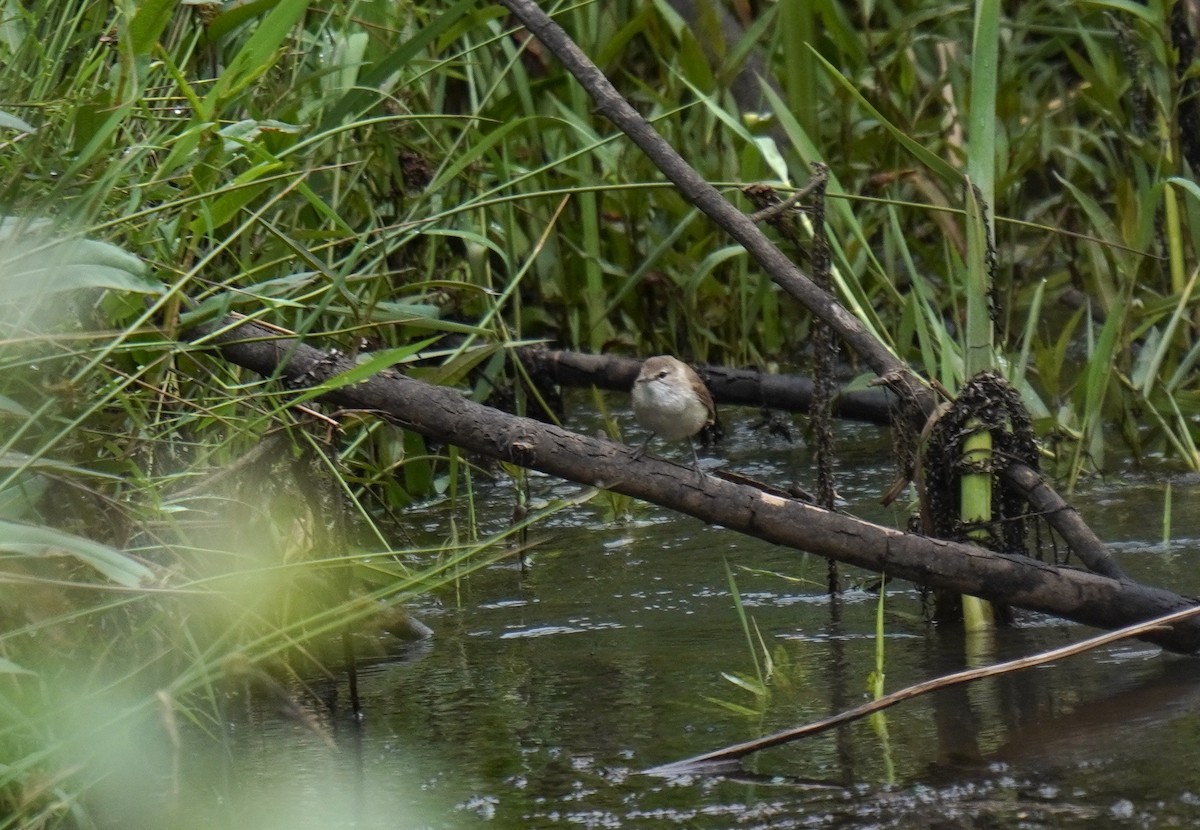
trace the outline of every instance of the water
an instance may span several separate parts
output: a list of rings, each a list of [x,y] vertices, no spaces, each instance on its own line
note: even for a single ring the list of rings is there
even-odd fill
[[[634,828],[1183,827],[1200,822],[1200,776],[1193,771],[1200,744],[1200,661],[1174,657],[1133,639],[1052,665],[925,696],[886,711],[886,730],[866,720],[750,757],[739,775],[659,777],[642,774],[649,768],[822,718],[862,702],[875,661],[878,596],[867,573],[846,573],[847,593],[834,604],[822,592],[825,562],[637,503],[630,523],[611,524],[598,506],[583,506],[556,521],[550,539],[537,548],[528,574],[506,564],[475,574],[413,610],[437,632],[433,641],[404,648],[362,667],[360,683],[366,718],[357,728],[346,713],[345,691],[327,683],[323,693],[342,695],[333,712],[311,703],[315,729],[258,702],[234,726],[217,776],[205,759],[193,759],[197,777],[211,776],[178,824],[204,826],[233,817],[243,827],[359,827]],[[1177,516],[1172,548],[1161,548],[1162,483],[1129,479],[1094,487],[1075,501],[1104,538],[1114,539],[1122,562],[1136,577],[1186,593],[1198,591],[1193,561],[1200,536],[1200,517]],[[925,625],[912,586],[892,582],[885,597],[885,670],[887,691],[964,668],[962,636]],[[839,489],[851,512],[873,521],[899,522],[876,502],[889,483],[886,434],[872,426],[841,426],[843,457]],[[737,424],[721,452],[737,470],[783,484],[791,464],[808,470],[808,450],[768,445],[746,420]],[[997,631],[990,660],[1011,659],[1082,639],[1095,631],[1040,616],[1021,615],[1019,627]],[[755,677],[751,647],[733,609],[728,568],[757,631],[773,663],[769,696],[759,697],[727,676]],[[1196,480],[1179,479],[1173,494],[1177,508],[1195,501]],[[575,492],[574,487],[537,477],[534,495]],[[507,488],[496,488],[494,524],[508,516]]]

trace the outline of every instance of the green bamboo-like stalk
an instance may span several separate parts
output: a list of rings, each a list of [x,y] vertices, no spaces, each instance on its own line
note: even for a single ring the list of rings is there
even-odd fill
[[[991,235],[987,222],[988,214],[980,191],[968,180],[967,199],[967,342],[965,351],[966,373],[970,377],[991,368],[993,347],[990,311],[990,283],[989,252]],[[990,432],[976,421],[975,430],[964,441],[963,473],[960,484],[960,517],[965,526],[973,528],[968,535],[981,543],[987,540],[986,524],[991,519],[992,485],[990,470],[992,443]],[[990,604],[975,597],[962,596],[964,630],[971,632],[986,630],[993,626],[994,616]]]
[[[995,161],[995,123],[1000,3],[996,0],[977,0],[973,46],[969,120],[966,199],[967,213],[967,304],[965,373],[968,378],[993,367],[993,345],[991,311],[991,293],[994,265],[994,225],[993,221]]]
[[[886,582],[880,584],[879,597],[876,609],[876,621],[875,636],[876,640],[875,659],[875,666],[868,679],[868,687],[873,700],[879,700],[885,696],[885,614]],[[886,770],[885,779],[888,784],[893,784],[896,780],[894,759],[892,753],[887,719],[882,712],[876,712],[870,716],[870,724],[880,743],[881,755]]]
[[[997,81],[999,18],[999,0],[977,0],[973,42],[970,99],[968,172],[966,192],[967,218],[966,332],[965,375],[970,377],[992,368],[994,351],[991,308],[994,271],[994,228],[991,208],[994,204],[995,140],[995,108]],[[969,534],[977,540],[986,537],[985,525],[990,519],[992,501],[990,465],[992,445],[990,434],[984,429],[972,433],[964,444],[964,473],[961,480],[961,518],[966,526],[979,528]],[[986,630],[994,624],[991,605],[968,595],[962,598],[964,627],[968,632]]]
[[[990,223],[990,203],[972,179],[968,178],[966,200],[967,241],[966,306],[967,313],[965,331],[964,370],[967,378],[993,368],[994,360],[993,328],[991,311],[992,293],[992,274],[994,263],[993,233]]]
[[[963,468],[971,472],[963,472],[960,485],[961,499],[960,517],[966,526],[972,528],[968,533],[969,538],[984,544],[987,538],[986,524],[991,518],[992,479],[989,470],[993,447],[991,433],[975,420],[968,425],[975,428],[966,439],[963,446]],[[994,623],[994,614],[991,604],[976,597],[964,595],[962,601],[964,629],[968,632],[976,632],[990,629]]]

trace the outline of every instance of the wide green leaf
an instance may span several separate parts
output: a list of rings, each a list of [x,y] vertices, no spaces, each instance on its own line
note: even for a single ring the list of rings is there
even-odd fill
[[[129,47],[136,56],[147,56],[155,46],[160,36],[170,21],[177,5],[176,0],[143,0],[139,5],[129,24],[128,30],[130,42]]]
[[[31,133],[35,131],[35,128],[23,120],[5,111],[0,111],[0,128],[4,128],[15,129],[24,132]]]
[[[137,587],[151,581],[155,575],[149,568],[119,550],[87,539],[50,528],[7,521],[0,521],[0,550],[22,555],[39,557],[65,555],[71,556],[92,567],[114,582],[127,587]]]
[[[45,223],[31,223],[22,231],[14,219],[0,221],[0,285],[0,296],[8,300],[19,299],[81,289],[111,289],[140,293],[162,293],[163,287],[147,277],[144,263],[138,258],[107,242],[85,239],[56,239],[47,232]]]

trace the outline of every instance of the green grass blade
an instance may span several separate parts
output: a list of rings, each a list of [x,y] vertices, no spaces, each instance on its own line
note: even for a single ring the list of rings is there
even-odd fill
[[[747,646],[752,659],[759,688],[765,690],[765,679],[760,665],[749,619],[741,600],[740,594],[732,570],[726,560],[725,565],[727,580],[736,613],[746,639]]]
[[[874,118],[906,149],[921,163],[942,177],[947,183],[958,184],[962,182],[963,174],[947,162],[930,151],[923,145],[905,133],[889,120],[866,98],[852,81],[843,74],[810,45],[809,49],[831,77]]]
[[[456,24],[461,23],[469,11],[475,9],[478,4],[473,0],[460,0],[441,13],[434,21],[418,28],[411,37],[360,75],[359,86],[349,91],[339,100],[327,109],[317,131],[323,132],[336,126],[346,119],[370,108],[383,97],[382,87],[393,76],[414,61],[419,54]]]
[[[278,0],[220,74],[215,83],[203,100],[204,110],[202,117],[206,120],[211,118],[219,111],[221,104],[241,91],[270,69],[274,62],[275,54],[308,7],[311,0]]]

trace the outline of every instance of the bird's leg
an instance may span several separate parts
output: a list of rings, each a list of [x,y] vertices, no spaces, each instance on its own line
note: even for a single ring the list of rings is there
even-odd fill
[[[692,439],[690,436],[687,440],[694,459],[694,464],[693,468],[697,474],[701,476],[705,475],[700,466],[700,462]]]
[[[650,441],[655,436],[651,432],[642,443],[634,452],[632,458],[635,460],[639,459],[643,456]]]

